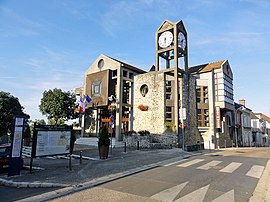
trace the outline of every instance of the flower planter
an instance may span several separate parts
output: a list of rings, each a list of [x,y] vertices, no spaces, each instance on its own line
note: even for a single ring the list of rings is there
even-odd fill
[[[100,159],[107,159],[108,157],[109,149],[109,145],[100,145],[98,146],[99,150],[99,153]]]

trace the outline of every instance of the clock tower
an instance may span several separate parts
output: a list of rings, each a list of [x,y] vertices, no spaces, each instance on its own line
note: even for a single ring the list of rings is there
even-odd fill
[[[165,75],[166,90],[166,94],[165,109],[171,110],[171,116],[165,110],[166,117],[172,116],[170,119],[165,118],[165,122],[171,122],[175,127],[176,133],[179,135],[178,140],[179,145],[180,143],[180,130],[182,135],[182,144],[184,144],[184,125],[188,125],[185,122],[186,118],[185,112],[188,107],[188,103],[183,102],[188,100],[188,78],[187,74],[188,68],[188,55],[187,38],[187,34],[186,30],[182,21],[174,23],[168,20],[165,20],[156,31],[156,41],[155,45],[156,49],[155,52],[156,60],[155,71],[164,71]],[[167,91],[172,91],[171,95],[167,96]]]
[[[187,72],[188,68],[188,57],[187,38],[187,34],[186,30],[182,21],[176,22],[178,23],[173,23],[169,20],[165,20],[161,25],[156,32],[156,71],[159,71],[163,69],[168,69],[170,68],[181,69]],[[181,64],[181,59],[183,59],[182,67],[180,64]]]

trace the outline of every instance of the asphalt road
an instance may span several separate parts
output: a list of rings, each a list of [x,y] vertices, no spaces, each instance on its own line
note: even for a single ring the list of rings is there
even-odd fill
[[[46,193],[52,191],[57,190],[57,188],[22,188],[10,187],[0,186],[0,201],[7,202],[11,202],[33,196],[40,194]]]
[[[100,186],[81,191],[52,201],[72,201],[76,200],[83,201],[182,201],[197,202],[202,201],[206,202],[215,201],[234,201],[241,202],[248,201],[254,191],[259,180],[270,157],[269,148],[242,148],[238,150],[226,150],[221,152],[213,153],[206,155],[196,156],[146,171],[104,184]]]

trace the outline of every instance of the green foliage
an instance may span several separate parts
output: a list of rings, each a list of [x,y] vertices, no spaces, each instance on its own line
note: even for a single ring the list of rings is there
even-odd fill
[[[31,132],[29,124],[27,124],[25,125],[24,134],[24,138],[30,138],[31,136]]]
[[[33,137],[34,129],[34,124],[39,125],[46,125],[46,123],[44,119],[40,119],[39,121],[39,119],[35,119],[35,120],[30,122],[30,125],[31,137]]]
[[[46,125],[46,121],[43,119],[38,120],[40,119],[34,119],[36,120],[32,121],[32,123],[36,123],[36,125]]]
[[[16,115],[25,115],[27,120],[29,117],[29,115],[28,115],[23,112],[24,108],[21,105],[18,98],[14,96],[7,92],[0,91],[0,136],[6,135],[9,132],[11,132],[12,126],[13,116]]]
[[[107,146],[110,145],[110,139],[109,135],[108,128],[104,125],[101,130],[100,134],[99,135],[98,145],[101,146],[99,145],[103,145]]]
[[[48,125],[64,125],[65,123],[65,119],[64,121],[61,117],[61,119],[58,119],[56,123],[56,120],[52,119],[49,119],[48,121]]]
[[[164,124],[164,125],[166,128],[166,132],[175,132],[175,126],[173,122],[166,121]]]
[[[41,104],[39,106],[40,112],[44,115],[46,115],[49,120],[53,119],[57,124],[59,119],[67,120],[77,118],[78,115],[75,112],[76,104],[75,106],[76,98],[75,93],[65,92],[60,89],[54,88],[56,89],[45,91],[43,92],[43,96],[41,100]]]

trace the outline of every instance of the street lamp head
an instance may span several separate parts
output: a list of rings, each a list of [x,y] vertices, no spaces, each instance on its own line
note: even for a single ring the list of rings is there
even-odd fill
[[[108,97],[109,101],[113,101],[117,99],[116,98],[114,95],[110,95],[112,96]]]

